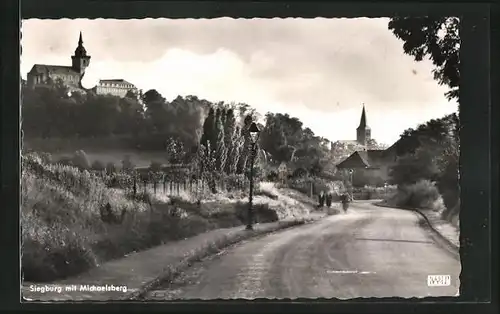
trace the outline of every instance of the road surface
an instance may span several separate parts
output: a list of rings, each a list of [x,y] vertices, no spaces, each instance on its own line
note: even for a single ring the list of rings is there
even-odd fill
[[[419,216],[411,211],[377,207],[367,202],[354,202],[348,213],[329,217],[313,224],[295,228],[240,243],[216,255],[194,265],[178,278],[148,293],[146,299],[170,300],[174,299],[293,298],[332,298],[347,299],[359,297],[403,297],[458,296],[460,267],[459,257],[443,247],[434,240],[429,231],[419,225]],[[450,286],[429,287],[427,281],[428,275],[451,275]]]

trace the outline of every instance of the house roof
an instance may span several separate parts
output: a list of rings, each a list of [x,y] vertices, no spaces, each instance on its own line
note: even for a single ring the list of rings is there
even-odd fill
[[[50,65],[40,64],[35,64],[31,70],[30,73],[46,74],[78,74],[79,76],[79,72],[76,71],[70,66]]]
[[[103,79],[98,81],[100,82],[98,83],[112,83],[126,85],[126,84],[131,85],[135,85],[123,79]]]
[[[367,150],[365,151],[357,151],[352,154],[344,160],[337,165],[337,168],[377,168],[389,161],[389,156],[386,152],[386,150]]]

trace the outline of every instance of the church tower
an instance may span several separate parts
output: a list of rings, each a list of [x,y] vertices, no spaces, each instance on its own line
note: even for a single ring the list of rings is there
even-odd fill
[[[75,54],[71,57],[72,59],[72,67],[74,71],[78,72],[82,77],[85,72],[85,70],[89,65],[91,56],[87,56],[87,54],[86,50],[83,46],[82,34],[80,31],[80,35],[77,48],[76,47]]]
[[[363,106],[360,123],[356,131],[357,131],[357,137],[356,139],[359,144],[366,146],[369,141],[370,141],[371,137],[371,129],[367,126],[366,117],[365,107],[363,103]]]

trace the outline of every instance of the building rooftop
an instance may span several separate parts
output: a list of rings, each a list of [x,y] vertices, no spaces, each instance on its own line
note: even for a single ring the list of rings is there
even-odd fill
[[[127,85],[125,84],[131,85],[135,85],[123,79],[102,79],[98,81],[100,82],[98,83],[113,83]]]
[[[377,168],[389,161],[389,155],[386,150],[368,150],[364,151],[357,151],[352,154],[344,160],[337,165],[337,168]]]
[[[71,66],[51,65],[39,64],[35,64],[32,68],[30,72],[30,73],[47,74],[79,74],[79,72],[75,71]]]

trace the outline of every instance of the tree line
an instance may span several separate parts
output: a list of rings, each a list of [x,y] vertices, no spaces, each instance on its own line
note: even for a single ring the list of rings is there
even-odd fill
[[[108,95],[97,95],[93,92],[81,93],[76,92],[70,93],[60,80],[48,86],[32,88],[26,86],[22,86],[22,128],[24,137],[61,138],[100,138],[109,136],[128,138],[131,146],[137,146],[141,145],[143,149],[157,149],[165,146],[164,139],[172,137],[181,140],[187,147],[195,145],[199,139],[199,130],[204,116],[210,105],[208,101],[199,99],[195,96],[179,97],[168,103],[156,90],[149,90],[143,95],[138,95],[130,92],[124,97],[119,97]]]
[[[436,183],[436,187],[443,198],[444,204],[448,209],[453,208],[459,201],[460,194],[459,187],[459,164],[460,146],[459,129],[460,125],[458,115],[454,113],[439,119],[433,119],[415,129],[409,129],[404,131],[396,145],[397,162],[390,170],[390,174],[392,183],[402,187],[414,184],[420,181],[425,180]]]
[[[194,96],[178,97],[169,102],[156,90],[152,89],[140,95],[129,92],[124,98],[108,95],[97,95],[91,92],[83,93],[70,93],[60,80],[50,85],[36,88],[22,87],[22,128],[24,137],[61,138],[97,138],[114,137],[118,140],[125,138],[128,148],[137,148],[143,150],[162,150],[166,152],[171,163],[189,163],[197,159],[200,167],[213,170],[212,173],[236,174],[248,174],[251,154],[249,128],[252,122],[258,122],[260,115],[247,104],[241,103],[210,102]],[[278,167],[281,162],[285,162],[291,170],[299,168],[305,173],[316,174],[327,168],[333,168],[332,155],[328,140],[314,134],[311,129],[304,127],[300,119],[281,113],[267,113],[264,120],[259,125],[260,130],[255,169],[257,175]]]

